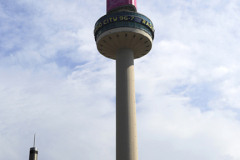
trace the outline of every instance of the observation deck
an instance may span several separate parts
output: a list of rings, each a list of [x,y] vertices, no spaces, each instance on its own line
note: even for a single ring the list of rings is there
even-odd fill
[[[116,51],[121,48],[128,48],[134,51],[134,59],[139,58],[147,54],[151,50],[152,46],[152,42],[154,38],[154,34],[155,30],[152,22],[149,18],[142,14],[132,11],[128,11],[120,11],[108,13],[108,14],[102,17],[96,22],[94,32],[95,40],[97,44],[98,51],[104,56],[112,59],[116,59]]]

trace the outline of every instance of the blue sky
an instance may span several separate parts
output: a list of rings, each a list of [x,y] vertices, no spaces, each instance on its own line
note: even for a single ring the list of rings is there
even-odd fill
[[[21,160],[28,159],[29,149],[33,144],[33,134],[37,134],[36,145],[39,149],[39,160],[65,159],[108,160],[115,159],[115,61],[106,58],[98,53],[94,39],[93,33],[95,22],[106,13],[105,1],[99,0],[92,1],[74,0],[43,0],[39,1],[29,0],[0,0],[0,159],[7,160]],[[135,75],[137,102],[139,160],[147,159],[156,160],[162,159],[167,160],[240,160],[240,102],[239,98],[240,92],[240,46],[240,3],[236,0],[152,0],[146,1],[138,0],[138,12],[145,14],[153,21],[156,32],[152,50],[149,54],[135,61]]]

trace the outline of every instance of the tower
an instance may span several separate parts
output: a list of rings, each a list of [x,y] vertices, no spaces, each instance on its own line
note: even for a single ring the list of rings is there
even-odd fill
[[[154,37],[154,29],[153,24],[149,18],[144,15],[137,12],[137,7],[136,0],[107,0],[107,14],[103,16],[96,22],[94,32],[95,39],[98,51],[105,57],[116,60],[116,160],[138,160],[137,134],[136,117],[135,87],[134,78],[134,59],[139,58],[147,54],[151,50]]]
[[[34,136],[34,143],[32,148],[30,148],[29,160],[37,160],[38,156],[38,150],[35,146],[35,134]]]

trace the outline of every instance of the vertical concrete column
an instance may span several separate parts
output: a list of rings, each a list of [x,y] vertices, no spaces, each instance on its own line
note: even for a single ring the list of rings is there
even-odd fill
[[[135,88],[134,75],[134,55],[132,50],[124,48],[125,49],[119,49],[116,53],[116,160],[138,160],[137,135],[136,116]]]

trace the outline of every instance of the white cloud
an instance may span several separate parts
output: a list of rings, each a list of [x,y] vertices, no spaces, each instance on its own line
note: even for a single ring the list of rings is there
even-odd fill
[[[1,35],[0,40],[0,146],[0,159],[9,160],[18,159],[22,160],[28,158],[28,151],[32,144],[32,135],[37,132],[37,146],[39,150],[39,160],[44,159],[114,159],[115,155],[115,62],[100,55],[97,51],[93,35],[94,22],[105,13],[105,1],[50,0],[46,1],[19,0],[14,3],[9,1],[0,2]],[[138,11],[150,17],[154,22],[156,34],[152,51],[147,56],[135,61],[135,70],[138,122],[139,159],[147,159],[184,160],[188,159],[203,160],[240,160],[240,155],[238,151],[240,147],[239,98],[240,91],[239,74],[239,29],[239,3],[235,1],[196,1],[148,1],[138,0]]]

